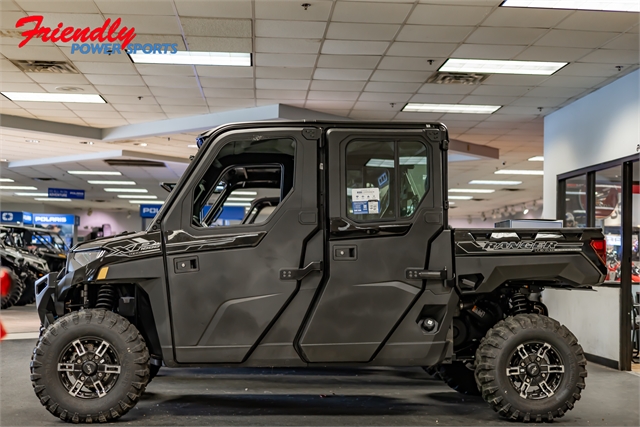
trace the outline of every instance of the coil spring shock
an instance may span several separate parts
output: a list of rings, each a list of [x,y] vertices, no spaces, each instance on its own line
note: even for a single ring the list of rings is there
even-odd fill
[[[96,308],[103,308],[109,310],[111,310],[114,306],[116,298],[116,291],[113,285],[102,285],[98,292],[96,304]]]
[[[523,294],[519,292],[515,292],[511,297],[510,301],[511,303],[511,312],[513,316],[520,314],[527,313],[528,311],[529,302],[527,298]]]

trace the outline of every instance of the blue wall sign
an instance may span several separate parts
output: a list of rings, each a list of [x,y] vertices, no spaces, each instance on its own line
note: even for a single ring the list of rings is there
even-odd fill
[[[68,189],[56,188],[48,188],[48,198],[57,198],[80,199],[85,199],[85,191],[83,190]]]
[[[22,224],[32,224],[32,214],[27,212],[13,211],[0,211],[0,221],[3,223],[7,223],[19,225]]]
[[[149,204],[145,205],[144,204],[140,205],[140,217],[143,218],[154,218],[160,209],[162,205],[153,205]]]
[[[79,218],[74,215],[56,214],[51,214],[43,213],[41,214],[37,213],[33,215],[33,224],[42,225],[79,225],[75,223],[79,221]]]

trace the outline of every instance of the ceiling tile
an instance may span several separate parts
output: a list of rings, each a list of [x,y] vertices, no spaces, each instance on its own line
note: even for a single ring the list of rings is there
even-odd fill
[[[323,37],[326,26],[326,22],[285,21],[281,20],[261,20],[256,20],[255,31],[257,37],[304,38],[318,39]]]
[[[637,50],[624,50],[602,49],[598,49],[580,59],[580,62],[616,64],[638,64],[640,61],[640,52]]]
[[[176,44],[177,50],[187,50],[181,35],[171,35],[149,34],[138,34],[134,40],[135,44],[153,44],[151,45],[160,44]],[[170,47],[167,46],[160,49],[165,49],[168,51],[172,51]]]
[[[493,116],[500,115],[533,115],[537,116],[542,115],[546,113],[545,111],[541,112],[536,107],[530,106],[532,107],[524,106],[506,106],[494,112]]]
[[[509,45],[528,45],[532,43],[542,35],[544,34],[546,30],[535,28],[512,28],[481,27],[476,30],[466,39],[466,43],[479,44],[491,44],[500,45],[504,44]]]
[[[417,6],[411,14],[407,22],[410,24],[427,25],[441,25],[474,26],[479,24],[492,9],[488,7],[459,6],[437,5],[421,5]]]
[[[60,22],[63,22],[66,26],[70,26],[83,28],[88,27],[94,28],[102,25],[106,21],[96,10],[96,13],[68,13],[48,12],[38,13],[44,17],[43,25],[47,26],[54,27]],[[127,22],[124,16],[122,16],[122,21],[121,26],[126,26],[130,28],[133,24],[131,22]],[[118,18],[112,18],[112,22]],[[105,18],[109,18],[109,16],[105,16]]]
[[[103,73],[112,74],[139,74],[133,64],[117,62],[112,63],[96,62],[97,63],[89,62],[79,62],[74,64],[80,72],[90,74],[105,74]]]
[[[49,83],[39,83],[40,86],[45,89],[45,91],[53,93],[56,92],[65,92],[65,91],[58,89],[65,86],[71,86],[82,91],[87,94],[95,94],[98,92],[93,85],[89,84],[71,84]],[[82,105],[87,105],[85,104],[79,104]]]
[[[0,78],[3,82],[10,83],[34,83],[25,73],[21,72],[7,72],[2,68],[2,74]]]
[[[531,89],[527,94],[527,96],[538,97],[565,97],[567,98],[576,96],[580,94],[586,90],[583,88],[561,87],[547,87],[542,86]]]
[[[271,89],[294,90],[307,90],[309,86],[310,82],[309,80],[298,80],[276,79],[256,79],[256,89]]]
[[[354,101],[358,98],[359,94],[358,92],[334,91],[309,91],[307,99],[310,100],[325,100],[348,101]]]
[[[261,89],[256,91],[256,95],[258,99],[281,100],[305,100],[307,92],[306,90],[301,91],[293,90],[265,90]]]
[[[305,103],[305,108],[316,109],[351,109],[355,103],[352,101],[334,101],[314,100],[310,100]]]
[[[162,109],[165,113],[181,113],[187,115],[194,115],[209,114],[209,109],[205,106],[193,106],[189,105],[183,106],[175,106],[170,105],[166,106],[163,106]]]
[[[144,82],[140,76],[134,75],[116,75],[118,76],[107,74],[86,74],[85,76],[92,84],[97,85],[108,85],[131,86],[140,86],[144,85]]]
[[[305,79],[311,79],[314,69],[310,67],[306,68],[284,67],[255,67],[256,75],[257,78],[275,79],[292,79],[296,80]]]
[[[277,53],[308,53],[315,54],[319,52],[321,41],[318,39],[298,39],[276,38],[268,38],[258,37],[256,40],[256,52]]]
[[[46,92],[42,87],[35,83],[23,83],[5,82],[0,79],[0,90],[5,91],[28,92]]]
[[[329,26],[326,38],[329,39],[355,40],[384,41],[388,41],[392,40],[400,28],[400,25],[380,24],[346,23],[333,22]]]
[[[326,40],[322,47],[322,53],[325,54],[360,55],[378,55],[383,54],[389,45],[389,42],[369,41],[356,41],[334,40]]]
[[[55,84],[74,85],[76,84],[81,85],[85,85],[90,83],[82,74],[68,74],[46,73],[29,73],[29,77],[33,80],[38,83],[48,83]]]
[[[18,48],[17,44],[15,45],[4,45],[0,44],[0,53],[9,59],[28,60],[44,60],[42,61],[57,60],[66,61],[67,59],[64,54],[61,53],[60,50],[53,45],[44,47],[42,47],[27,45],[22,48]]]
[[[207,102],[210,107],[224,107],[229,109],[246,108],[255,107],[255,99],[240,99],[235,97],[233,98],[207,98]]]
[[[429,77],[432,73],[431,72],[413,71],[382,70],[378,70],[374,72],[371,78],[371,81],[405,82],[417,82],[424,83]]]
[[[191,105],[196,106],[206,106],[206,101],[200,94],[196,97],[177,98],[161,97],[156,97],[155,99],[163,108],[170,105],[173,106],[187,106]],[[143,98],[144,100],[148,98]]]
[[[510,96],[521,96],[525,94],[531,90],[531,87],[521,86],[494,86],[482,84],[473,91],[473,95]]]
[[[329,68],[347,68],[372,69],[377,65],[381,58],[381,56],[365,56],[355,55],[351,56],[339,55],[320,55],[318,59],[318,67]]]
[[[638,24],[638,15],[634,13],[619,12],[589,11],[577,11],[560,23],[557,27],[561,29],[592,31],[603,31],[622,32],[633,26]]]
[[[103,14],[120,14],[125,10],[127,14],[138,15],[150,15],[150,2],[147,0],[93,0]],[[174,16],[174,11],[170,0],[155,0],[152,5],[152,13],[155,15],[165,15]],[[70,3],[79,4],[77,0],[70,1]],[[182,0],[178,2],[178,4],[185,0]],[[86,4],[91,2],[82,2]]]
[[[437,58],[448,57],[456,49],[457,45],[455,44],[431,43],[401,42],[393,42],[386,55],[395,56],[412,56],[430,58],[432,57]]]
[[[406,112],[399,112],[394,119],[396,121],[409,121],[432,122],[441,122],[442,113],[428,113]]]
[[[535,45],[540,46],[554,46],[567,47],[590,48],[597,48],[606,43],[617,35],[616,33],[606,32],[579,31],[559,30],[551,30],[541,38],[535,42]]]
[[[119,112],[122,112],[125,117],[131,112],[156,112],[154,113],[163,112],[160,106],[156,104],[145,104],[135,103],[133,104],[112,104],[112,107]]]
[[[34,111],[50,109],[55,110],[66,110],[70,111],[63,103],[45,102],[15,102],[15,105],[19,107]]]
[[[292,1],[257,0],[255,3],[255,15],[256,19],[273,19],[288,20],[311,21],[328,21],[332,3],[331,1],[314,1],[312,5],[306,9],[300,6],[300,2]]]
[[[39,13],[46,12],[69,13],[99,13],[99,10],[93,2],[80,2],[73,0],[68,0],[64,1],[58,0],[20,0],[19,5],[27,12],[35,12]]]
[[[482,22],[482,26],[503,27],[512,27],[517,25],[519,27],[545,28],[551,28],[571,14],[572,10],[556,9],[517,8],[501,7],[496,9],[488,16],[486,20]]]
[[[196,70],[199,76],[214,77],[222,77],[241,78],[246,77],[248,78],[253,77],[253,67],[230,67],[208,66],[195,66]]]
[[[381,111],[392,112],[396,114],[404,107],[404,103],[397,103],[392,107],[389,102],[385,101],[374,101],[376,102],[368,101],[359,101],[354,105],[354,109],[365,110],[372,110]]]
[[[442,94],[418,94],[410,97],[410,102],[433,103],[459,103],[464,97],[464,95]]]
[[[203,87],[216,87],[220,88],[241,89],[249,89],[254,87],[254,80],[246,78],[244,79],[220,78],[200,77],[200,82]]]
[[[372,72],[371,70],[347,69],[339,69],[317,68],[314,74],[314,79],[323,80],[354,80],[363,81],[368,79]]]
[[[525,46],[493,45],[469,44],[465,43],[456,49],[451,56],[455,58],[486,59],[510,59],[514,57],[525,49]]]
[[[9,11],[17,11],[21,10],[21,7],[13,0],[3,0],[0,4],[0,11],[4,12]]]
[[[374,92],[386,92],[409,93],[414,93],[422,86],[418,83],[405,83],[383,82],[369,82],[365,88],[365,91]]]
[[[212,88],[203,88],[207,100],[210,100],[212,98],[225,98],[248,99],[254,99],[254,89],[234,89]]]
[[[135,28],[137,34],[181,34],[178,21],[175,16],[159,16],[150,14],[146,15],[132,15],[110,14],[104,14],[105,18],[109,18],[113,21],[119,18],[122,18],[122,25]],[[83,27],[87,26],[87,22],[79,25]]]
[[[294,67],[314,67],[317,55],[305,54],[282,54],[258,53],[256,56],[255,63],[257,66]]]
[[[251,20],[245,19],[229,19],[207,18],[202,18],[182,17],[180,20],[183,29],[186,36],[214,37],[233,38],[248,38],[252,37]]]
[[[108,55],[110,54],[82,54],[77,52],[71,53],[71,47],[69,46],[58,45],[58,49],[69,59],[61,59],[64,60],[71,60],[74,64],[78,62],[85,62],[114,63],[118,62],[132,64],[129,56],[121,52],[118,54]]]
[[[411,4],[396,3],[392,4],[382,3],[371,3],[351,2],[337,1],[331,20],[338,22],[346,22],[385,23],[402,23],[411,9]]]
[[[518,106],[528,106],[548,108],[549,107],[556,107],[566,102],[568,98],[564,97],[544,97],[546,98],[524,96],[518,99],[509,105]]]
[[[588,77],[568,76],[564,76],[554,75],[541,83],[541,86],[564,87],[569,87],[590,88],[598,85],[605,81],[607,77]]]
[[[406,57],[399,57],[385,56],[379,64],[378,69],[397,70],[433,71],[435,71],[445,62],[445,58],[428,58]],[[430,65],[429,60],[434,60]]]
[[[353,109],[349,115],[350,118],[358,120],[391,120],[397,113],[394,111],[386,111],[364,110],[359,110]]]
[[[354,91],[358,92],[362,91],[366,83],[367,82],[361,81],[348,81],[326,80],[312,80],[310,88],[312,90],[317,90],[340,91]]]
[[[426,42],[451,43],[460,43],[470,34],[474,27],[457,26],[413,25],[404,25],[396,40],[401,41]]]
[[[515,96],[506,96],[484,95],[477,95],[473,94],[465,97],[460,103],[462,104],[485,105],[498,105],[502,106],[507,105],[511,103],[518,98]]]
[[[135,68],[141,75],[146,76],[195,76],[195,72],[193,66],[189,65],[154,64],[135,64]]]
[[[196,88],[198,85],[195,77],[183,76],[143,76],[142,78],[147,85],[152,86],[159,86],[179,88]]]
[[[155,87],[149,87],[149,89],[154,96],[165,97],[187,98],[190,97],[197,98],[195,97],[201,96],[200,90],[197,88],[177,88]]]
[[[607,77],[613,76],[621,72],[614,66],[617,64],[606,64],[584,63],[575,62],[570,64],[558,71],[555,75],[564,76],[583,76],[600,77],[598,76]]]
[[[529,75],[519,75],[497,74],[493,74],[488,77],[481,85],[515,86],[536,86],[540,84],[544,81],[549,78],[549,76]]]
[[[412,95],[408,93],[404,93],[374,92],[363,92],[358,99],[359,101],[370,102],[386,102],[388,106],[390,103],[404,103],[408,102]]]
[[[250,38],[235,38],[213,37],[187,36],[187,43],[190,49],[188,50],[206,52],[253,52],[252,39]]]
[[[252,18],[252,8],[250,0],[240,0],[222,1],[218,0],[208,2],[204,8],[202,0],[180,0],[175,2],[179,16],[203,17],[222,18]]]
[[[144,86],[130,86],[110,85],[106,84],[102,85],[96,85],[95,86],[99,93],[107,95],[122,95],[137,96],[141,96],[152,95],[148,87]]]
[[[513,59],[529,61],[548,61],[571,62],[577,60],[592,51],[591,49],[569,48],[563,47],[531,46],[523,51]]]
[[[640,49],[640,43],[639,45],[640,37],[636,34],[623,34],[605,45],[604,48],[609,49],[635,50]]]
[[[467,94],[473,91],[478,86],[470,85],[465,85],[453,84],[449,85],[437,84],[425,84],[421,86],[418,92],[428,94]]]

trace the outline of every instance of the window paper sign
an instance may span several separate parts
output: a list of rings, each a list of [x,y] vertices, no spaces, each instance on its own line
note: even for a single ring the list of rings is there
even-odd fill
[[[380,212],[379,205],[379,188],[354,188],[351,193],[352,197],[352,208],[354,214],[377,214]]]

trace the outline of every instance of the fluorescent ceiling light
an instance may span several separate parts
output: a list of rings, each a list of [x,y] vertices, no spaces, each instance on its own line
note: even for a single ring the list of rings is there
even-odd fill
[[[42,197],[48,197],[48,193],[42,193],[24,192],[17,192],[13,194],[17,196],[21,196]]]
[[[506,0],[500,5],[504,7],[518,7],[541,8],[566,9],[609,11],[634,12],[640,12],[640,3],[636,0],[547,0]]]
[[[47,93],[43,92],[41,93],[37,92],[33,93],[29,92],[1,92],[4,96],[13,101],[19,102],[22,101],[50,102],[73,103],[107,103],[99,94],[86,94],[64,93]]]
[[[404,112],[419,112],[454,113],[483,114],[491,114],[500,108],[502,106],[484,105],[469,105],[447,104],[437,104],[415,103],[409,103],[401,110]]]
[[[186,146],[189,148],[198,148],[197,144],[190,144]]]
[[[242,191],[233,191],[231,195],[232,196],[256,196],[258,192],[254,191],[244,191],[240,190]]]
[[[486,194],[493,193],[496,191],[493,189],[449,189],[449,193],[481,193]]]
[[[133,204],[147,204],[160,205],[164,204],[164,201],[151,200],[130,200],[130,203]]]
[[[151,53],[153,54],[138,53],[129,55],[134,63],[151,64],[167,64],[190,65],[232,66],[252,66],[251,53],[214,52],[179,51],[173,54],[165,54]]]
[[[129,194],[125,194],[123,195],[117,195],[118,198],[131,199],[131,198],[144,199],[157,199],[157,196],[153,195],[149,195]]]
[[[109,192],[118,192],[137,193],[148,193],[148,190],[144,189],[126,188],[104,188],[104,191]]]
[[[249,207],[251,204],[252,203],[242,202],[225,202],[223,206],[238,207]]]
[[[471,196],[449,196],[448,199],[453,200],[470,200],[474,198]]]
[[[37,190],[37,187],[29,186],[24,186],[6,185],[0,185],[0,190]]]
[[[137,184],[133,181],[120,181],[114,180],[116,181],[104,180],[91,180],[87,181],[89,184],[102,185],[135,185]]]
[[[0,178],[0,182],[14,182],[14,180],[9,178]]]
[[[544,171],[540,170],[516,170],[502,169],[504,170],[499,170],[494,172],[494,174],[498,174],[517,175],[540,175],[540,176],[544,174]]]
[[[543,162],[544,160],[544,156],[535,156],[530,158],[529,157],[528,161],[538,161]]]
[[[226,199],[228,200],[226,201],[235,202],[251,202],[255,199],[254,198],[250,198],[234,197],[230,197]]]
[[[67,171],[67,173],[74,175],[109,175],[118,176],[123,175],[119,172],[115,171],[92,171],[86,170],[88,171]]]
[[[469,184],[486,185],[518,185],[522,184],[522,181],[497,180],[473,180],[469,182]]]
[[[538,75],[551,75],[566,65],[568,62],[552,62],[530,61],[498,60],[466,59],[462,59],[450,58],[440,67],[439,71],[444,72],[459,72],[472,73],[495,74],[515,74]]]
[[[72,199],[64,198],[51,198],[45,197],[41,198],[37,197],[33,199],[39,201],[55,201],[70,202],[71,200]]]

